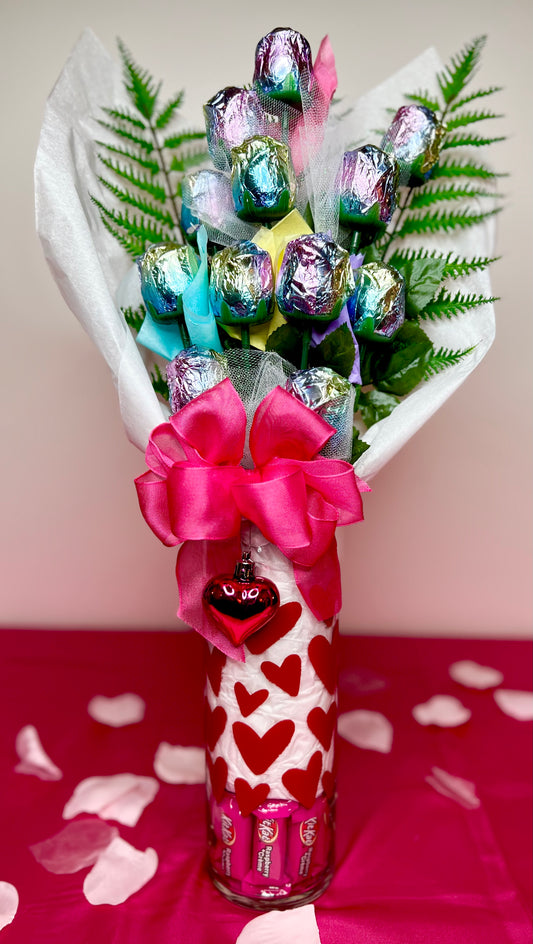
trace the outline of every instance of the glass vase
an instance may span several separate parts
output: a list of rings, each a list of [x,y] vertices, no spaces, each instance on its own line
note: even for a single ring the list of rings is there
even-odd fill
[[[268,577],[278,588],[281,605],[275,617],[245,641],[246,662],[238,662],[211,646],[207,662],[206,711],[208,839],[208,869],[215,887],[231,901],[259,910],[296,907],[316,899],[328,886],[333,874],[334,846],[334,760],[337,702],[337,619],[322,623],[313,616],[295,584],[292,565],[275,546],[269,544],[254,530],[245,549],[250,550],[259,576]]]

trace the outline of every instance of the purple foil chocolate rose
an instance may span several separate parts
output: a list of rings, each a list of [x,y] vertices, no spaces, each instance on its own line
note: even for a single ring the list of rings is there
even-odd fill
[[[245,140],[253,136],[268,133],[268,119],[261,105],[257,92],[253,90],[234,87],[227,87],[216,93],[204,106],[204,111],[208,148],[215,165],[222,168],[231,167],[231,149],[242,144]]]
[[[298,105],[301,101],[301,90],[309,92],[312,73],[312,55],[308,41],[297,31],[286,28],[277,28],[259,41],[256,49],[253,81],[257,90],[270,97]]]
[[[396,194],[398,183],[398,170],[395,160],[374,145],[366,145],[344,153],[342,164],[337,183],[339,194],[339,219],[341,224],[349,228],[364,232],[370,240],[384,231],[391,219],[396,206]]]
[[[395,268],[384,263],[372,262],[361,266],[355,271],[356,293],[348,304],[351,323],[355,334],[373,341],[388,341],[402,325],[405,319],[405,285],[403,277]]]
[[[256,136],[247,140],[240,146],[232,149],[232,171],[231,176],[233,199],[237,215],[244,220],[265,220],[278,219],[284,216],[293,208],[296,194],[296,179],[288,147],[270,137]]]
[[[299,237],[289,242],[285,250],[278,276],[276,295],[278,306],[287,319],[308,322],[316,321],[327,323],[338,317],[342,308],[355,289],[354,276],[348,253],[334,242],[325,234],[318,233]]]
[[[400,184],[415,186],[422,184],[430,175],[432,169],[438,161],[441,141],[444,133],[444,127],[439,122],[435,113],[423,106],[413,104],[399,108],[388,130],[382,140],[381,147],[387,154],[393,155],[399,164],[400,176]]]
[[[269,253],[250,241],[242,241],[236,245],[221,250],[212,257],[211,264],[209,297],[211,308],[217,322],[229,325],[260,324],[270,320],[273,303],[273,272],[271,259]]]

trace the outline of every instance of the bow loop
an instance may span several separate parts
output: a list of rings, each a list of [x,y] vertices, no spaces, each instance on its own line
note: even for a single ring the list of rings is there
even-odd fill
[[[280,387],[276,387],[264,399],[256,410],[250,433],[250,450],[256,466],[262,467],[275,458],[306,460],[314,458],[334,434],[336,430],[321,417]]]

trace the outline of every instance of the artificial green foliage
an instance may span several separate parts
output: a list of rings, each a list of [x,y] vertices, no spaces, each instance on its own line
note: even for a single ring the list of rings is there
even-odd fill
[[[453,184],[449,185],[437,186],[420,188],[413,196],[408,207],[411,211],[421,209],[442,202],[456,201],[475,198],[485,198],[489,197],[494,199],[495,195],[493,191],[485,189],[479,189],[469,186],[458,186]]]
[[[353,368],[356,352],[351,332],[346,324],[342,324],[329,334],[315,347],[310,352],[313,364],[318,365],[326,365],[345,378],[349,378]]]
[[[494,181],[498,178],[508,175],[495,172],[485,165],[467,160],[461,160],[443,159],[432,169],[431,180],[434,181],[440,178],[452,178],[463,177],[490,181]]]
[[[442,146],[443,150],[460,147],[483,147],[505,140],[504,136],[487,137],[480,135],[468,133],[457,133],[455,134],[447,135]]]
[[[427,380],[432,376],[437,374],[444,370],[457,364],[465,357],[473,351],[473,347],[461,350],[451,350],[442,347],[433,352],[426,364],[424,379]]]
[[[98,157],[106,172],[98,177],[101,186],[123,207],[118,208],[93,195],[92,199],[99,211],[103,224],[132,257],[143,253],[154,242],[168,241],[185,242],[185,235],[181,232],[179,197],[183,175],[206,160],[205,132],[192,129],[171,133],[170,125],[178,117],[184,94],[182,90],[163,103],[159,101],[161,86],[148,72],[137,65],[125,45],[119,39],[118,44],[124,72],[124,85],[130,101],[130,107],[103,108],[104,118],[97,118],[97,123],[108,133],[108,140],[98,140]]]
[[[399,396],[403,396],[407,394],[423,380],[428,362],[433,352],[433,345],[423,330],[416,323],[406,321],[396,333],[390,343],[381,345],[381,349],[374,352],[374,363],[373,367],[374,385],[378,390]]]
[[[361,392],[359,399],[359,408],[361,416],[367,428],[369,428],[377,422],[391,414],[400,401],[398,397],[379,390],[372,389],[366,392]]]
[[[499,86],[494,86],[484,89],[480,89],[465,96],[451,104],[448,111],[451,113],[459,109],[472,102],[502,91],[504,89]]]
[[[274,352],[285,359],[292,363],[297,363],[300,356],[302,345],[302,336],[300,331],[291,324],[284,324],[275,330],[268,338],[266,345],[266,350]]]
[[[143,305],[141,305],[137,308],[127,307],[121,309],[126,322],[131,329],[137,333],[140,331],[146,315],[146,311]]]
[[[419,317],[422,320],[434,320],[445,317],[449,319],[465,313],[475,308],[488,304],[494,303],[498,298],[492,297],[488,297],[474,293],[463,293],[459,291],[452,295],[443,287],[433,301],[426,305],[423,311],[420,312]]]
[[[467,111],[449,118],[446,120],[446,127],[448,132],[460,127],[464,127],[482,120],[501,118],[504,116],[488,111]]]
[[[441,93],[446,105],[450,105],[460,94],[471,78],[479,63],[482,51],[486,41],[486,36],[481,36],[466,44],[463,50],[451,58],[450,62],[437,78]]]
[[[426,91],[426,90],[404,96],[411,102],[423,106],[434,112],[439,111],[439,102]],[[391,109],[394,114],[397,109]]]
[[[499,208],[495,208],[485,212],[475,212],[468,208],[462,211],[448,212],[439,210],[414,215],[406,219],[394,234],[394,239],[402,239],[411,235],[418,235],[452,231],[478,225],[486,220],[491,216],[499,212]]]
[[[360,431],[354,428],[352,441],[351,462],[355,463],[364,452],[369,448],[369,444],[365,442],[360,437]]]
[[[423,309],[433,298],[442,282],[445,263],[443,259],[438,257],[432,258],[428,257],[416,259],[402,258],[397,256],[393,264],[403,277],[405,282],[405,310],[407,318],[416,318]]]
[[[166,377],[164,377],[158,364],[154,364],[153,368],[150,372],[150,377],[154,391],[167,401],[169,400],[169,392]]]

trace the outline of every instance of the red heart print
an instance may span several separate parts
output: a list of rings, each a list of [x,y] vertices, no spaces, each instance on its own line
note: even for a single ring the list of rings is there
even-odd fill
[[[268,690],[264,689],[259,690],[253,693],[248,692],[245,686],[240,682],[236,682],[234,688],[235,694],[242,716],[246,717],[253,713],[259,706],[265,702],[269,695]]]
[[[223,798],[225,793],[228,771],[228,767],[226,761],[220,756],[213,762],[209,754],[207,754],[207,765],[214,797],[219,804]]]
[[[330,747],[336,722],[336,705],[333,701],[327,713],[319,705],[310,711],[307,717],[307,724],[312,733],[316,736],[326,751],[328,751]]]
[[[312,756],[306,769],[293,768],[285,772],[282,776],[282,782],[294,798],[306,808],[311,808],[316,799],[317,789],[322,768],[322,751],[317,751]]]
[[[261,663],[261,670],[267,679],[293,697],[297,696],[300,688],[301,666],[301,658],[294,654],[287,657],[281,665],[268,661]]]
[[[240,812],[243,816],[247,816],[255,810],[267,799],[270,791],[269,785],[265,783],[260,783],[253,789],[244,778],[235,778],[235,793]]]
[[[226,655],[214,646],[209,656],[206,670],[214,695],[218,696],[220,691],[222,671],[226,662]]]
[[[282,638],[293,628],[300,618],[302,611],[302,607],[300,603],[296,602],[290,602],[281,606],[275,615],[265,627],[259,630],[251,637],[246,640],[246,646],[253,655],[260,655]]]
[[[317,675],[324,685],[330,694],[334,694],[336,689],[337,681],[337,670],[334,647],[329,642],[325,636],[319,635],[313,638],[309,644],[308,649],[309,658]]]
[[[326,797],[330,800],[334,798],[335,792],[335,779],[334,775],[332,771],[326,770],[322,776],[322,784]]]
[[[227,720],[227,714],[225,710],[222,706],[216,706],[212,712],[209,706],[206,702],[206,741],[210,752],[212,753],[218,740],[225,728]]]
[[[233,727],[233,732],[236,744],[245,762],[251,771],[258,776],[263,774],[286,748],[290,742],[294,733],[295,725],[293,721],[288,718],[275,724],[261,737],[248,725],[242,722],[234,722]]]

